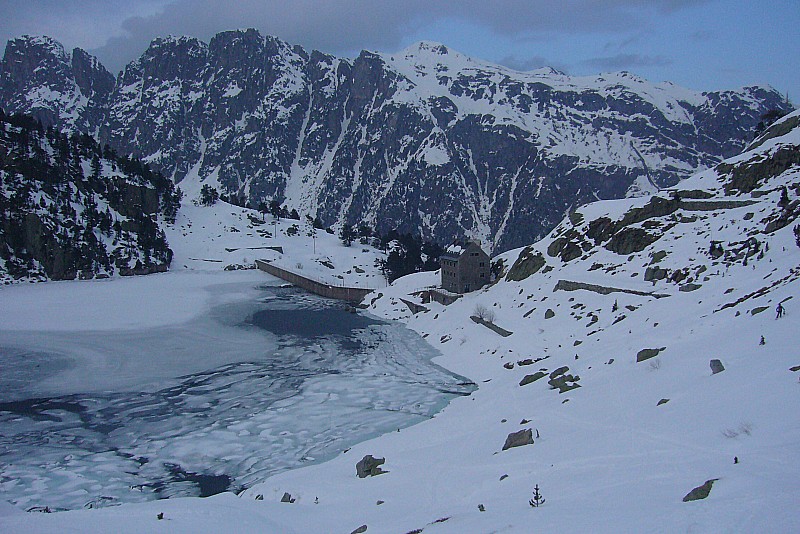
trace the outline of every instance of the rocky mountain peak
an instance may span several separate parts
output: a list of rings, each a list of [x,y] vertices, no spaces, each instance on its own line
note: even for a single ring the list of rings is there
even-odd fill
[[[102,114],[100,110],[114,86],[114,78],[99,62],[96,58],[77,48],[69,55],[61,44],[47,36],[25,36],[8,41],[0,67],[0,101],[6,109],[28,113],[47,125],[52,125],[69,130],[96,131]]]
[[[106,100],[113,90],[115,85],[115,78],[99,61],[96,57],[92,56],[80,48],[75,48],[72,53],[71,60],[72,71],[75,81],[83,95],[90,99]]]
[[[407,58],[412,58],[426,59],[437,56],[445,56],[451,53],[451,50],[443,44],[436,42],[423,40],[411,45],[404,50],[401,55]],[[459,52],[454,52],[457,56],[463,56]]]
[[[164,38],[157,38],[153,40],[148,48],[137,62],[145,79],[165,80],[174,79],[190,79],[196,77],[202,72],[206,65],[208,54],[208,45],[196,38],[182,36],[180,37],[171,36]]]
[[[57,90],[62,87],[71,74],[70,58],[61,44],[47,37],[25,35],[19,38],[8,41],[0,68],[3,72],[5,84],[5,90],[17,93],[25,93],[27,89],[46,88]]]
[[[77,68],[57,54],[23,53],[10,44],[0,71],[0,105],[11,112],[48,113],[65,127],[93,133],[123,153],[134,153],[191,191],[208,182],[230,196],[256,204],[275,200],[330,225],[366,223],[381,231],[421,232],[425,238],[445,242],[468,235],[478,237],[493,251],[507,250],[545,235],[569,209],[599,198],[617,198],[667,187],[738,152],[753,138],[754,128],[767,110],[789,110],[781,95],[767,87],[701,93],[666,83],[655,84],[627,72],[574,78],[545,68],[525,73],[465,56],[439,43],[421,42],[393,55],[363,51],[354,61],[300,48],[250,29],[219,33],[207,44],[189,37],[156,38],[142,56],[127,66],[105,101],[101,98],[109,84],[101,69]],[[19,64],[27,65],[29,84],[19,85]],[[76,72],[93,72],[91,85]],[[87,98],[82,91],[89,86],[96,92]]]

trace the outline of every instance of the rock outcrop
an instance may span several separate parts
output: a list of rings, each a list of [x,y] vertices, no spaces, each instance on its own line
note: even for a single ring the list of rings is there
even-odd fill
[[[375,476],[387,472],[379,467],[385,463],[385,458],[375,458],[371,455],[365,455],[360,461],[356,463],[356,470],[358,478],[365,478],[369,476]]]
[[[534,442],[531,429],[524,429],[519,431],[511,433],[508,435],[502,448],[502,450],[506,450],[512,448],[521,446],[534,444]]]

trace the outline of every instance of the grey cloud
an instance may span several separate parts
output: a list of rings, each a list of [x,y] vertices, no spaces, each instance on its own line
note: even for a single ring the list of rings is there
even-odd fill
[[[213,0],[176,0],[165,6],[160,12],[147,16],[129,18],[121,24],[126,35],[109,39],[107,44],[93,51],[101,60],[121,66],[123,58],[131,59],[141,54],[154,37],[169,35],[191,35],[207,42],[219,31],[256,27],[262,34],[274,35],[288,42],[302,45],[304,48],[345,55],[356,53],[362,48],[385,49],[397,46],[421,9],[422,2],[410,2],[414,9],[404,9],[398,2],[372,2],[365,0],[357,0],[350,2],[316,2],[309,0],[296,0],[292,2],[243,0],[225,5]]]
[[[589,59],[581,62],[581,65],[608,71],[616,71],[639,67],[667,66],[673,63],[670,59],[660,55],[654,56],[635,54],[619,54],[612,56],[598,57]]]
[[[638,32],[623,39],[610,41],[605,44],[602,51],[607,54],[611,54],[613,52],[619,52],[634,45],[638,45],[646,41],[646,37],[644,32]]]
[[[493,2],[482,0],[469,0],[461,2],[448,2],[438,3],[429,9],[439,14],[469,20],[487,26],[500,33],[508,33],[524,35],[530,32],[552,32],[561,33],[615,31],[628,31],[633,27],[637,27],[659,15],[671,13],[695,5],[706,3],[710,0],[540,0],[532,1],[508,0],[497,0]]]
[[[25,19],[38,20],[39,34],[53,29],[52,36],[68,46],[81,46],[96,54],[111,70],[116,71],[143,52],[154,37],[168,35],[189,35],[207,41],[219,31],[252,27],[290,42],[338,55],[354,55],[361,49],[397,51],[408,34],[414,34],[415,30],[442,20],[461,20],[514,39],[528,39],[556,33],[595,32],[628,32],[661,16],[709,0],[497,0],[493,2],[482,0],[445,0],[437,2],[422,0],[241,0],[221,2],[216,0],[140,0],[136,2],[89,0],[78,2],[5,0],[17,17],[0,24],[0,38],[22,34]]]
[[[61,41],[67,49],[74,47],[89,49],[104,45],[113,35],[122,35],[121,21],[136,14],[152,11],[158,6],[163,4],[168,0],[142,0],[135,2],[120,0],[83,0],[79,2],[65,2],[61,0],[1,0],[0,5],[0,44],[24,34],[47,35]]]

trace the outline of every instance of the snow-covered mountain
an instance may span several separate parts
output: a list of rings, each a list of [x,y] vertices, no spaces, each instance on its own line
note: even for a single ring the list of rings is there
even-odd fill
[[[206,182],[256,202],[275,198],[304,214],[319,216],[325,225],[366,223],[383,232],[395,227],[441,242],[466,235],[477,237],[496,252],[530,243],[548,232],[569,209],[592,200],[653,192],[738,153],[751,138],[761,115],[770,109],[789,110],[775,90],[756,86],[733,91],[698,93],[666,83],[654,84],[626,72],[590,77],[572,77],[547,69],[522,73],[467,57],[436,43],[422,42],[396,54],[362,53],[354,61],[303,49],[251,30],[218,33],[208,44],[189,37],[158,38],[113,81],[97,61],[78,49],[68,55],[59,43],[44,37],[23,37],[9,41],[0,70],[0,106],[11,112],[28,112],[60,127],[94,134],[121,152],[137,155],[177,181]]]
[[[800,289],[800,111],[777,122],[740,154],[659,194],[644,198],[597,202],[572,211],[543,241],[500,255],[506,267],[501,280],[448,306],[418,301],[418,290],[438,282],[434,272],[407,276],[365,299],[372,314],[404,321],[443,354],[435,362],[479,385],[473,394],[458,398],[432,419],[348,448],[331,461],[278,474],[238,495],[227,493],[204,499],[177,499],[55,514],[27,513],[8,507],[0,508],[0,524],[9,532],[61,532],[68,530],[139,532],[160,528],[165,521],[172,532],[521,532],[798,532],[800,426],[796,414],[799,366],[794,299]],[[243,217],[221,206],[179,214],[178,225],[197,254],[198,238]],[[21,308],[36,317],[34,287],[22,286],[7,295],[3,309]],[[355,464],[368,454],[385,459],[381,476],[357,478]],[[429,309],[413,315],[401,299],[415,301]],[[546,501],[535,509],[528,503],[536,486]],[[242,427],[234,422],[209,434],[235,433]],[[209,243],[221,255],[224,238]],[[470,318],[483,308],[483,324]],[[350,266],[350,257],[343,252],[339,264]],[[169,304],[183,313],[196,308]],[[187,295],[202,301],[195,286]],[[346,252],[336,240],[325,244]],[[779,303],[786,315],[775,319]],[[486,327],[487,320],[506,332]],[[146,285],[157,276],[135,281]]]
[[[78,47],[68,54],[61,44],[47,37],[27,37],[11,40],[7,43],[0,71],[0,105],[6,112],[31,114],[47,126],[87,133],[96,134],[99,126],[103,122],[108,99],[115,85],[114,77],[95,58]]]

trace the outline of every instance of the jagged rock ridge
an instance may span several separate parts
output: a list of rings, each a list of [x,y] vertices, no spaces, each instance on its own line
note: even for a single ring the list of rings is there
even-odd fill
[[[770,88],[752,87],[734,91],[697,93],[665,83],[655,85],[626,72],[578,79],[547,69],[523,73],[466,57],[439,44],[422,42],[394,55],[363,52],[353,61],[294,46],[252,30],[219,33],[207,44],[192,38],[160,38],[121,72],[109,93],[108,72],[77,49],[70,58],[52,39],[25,37],[9,41],[0,71],[0,105],[10,111],[24,111],[62,127],[90,132],[120,151],[135,154],[177,181],[213,183],[229,194],[248,198],[253,204],[275,198],[330,225],[368,223],[382,232],[395,227],[443,242],[467,234],[481,239],[496,252],[532,242],[552,228],[568,209],[598,198],[614,198],[667,186],[742,150],[763,113],[771,109],[789,110],[779,94]]]

